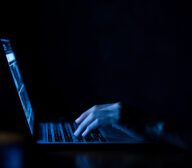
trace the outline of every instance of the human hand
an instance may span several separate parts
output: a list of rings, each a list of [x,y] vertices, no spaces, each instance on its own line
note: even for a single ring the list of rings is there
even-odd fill
[[[78,127],[74,133],[74,135],[78,137],[80,135],[82,135],[84,137],[91,131],[101,126],[113,124],[118,122],[120,117],[120,103],[111,103],[113,104],[96,105],[86,111],[78,118],[74,121],[79,125]]]

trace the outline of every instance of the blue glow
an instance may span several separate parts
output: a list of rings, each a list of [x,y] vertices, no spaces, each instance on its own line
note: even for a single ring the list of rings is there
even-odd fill
[[[34,115],[33,111],[28,95],[27,91],[20,72],[19,69],[16,59],[16,57],[14,53],[11,48],[11,44],[9,40],[5,39],[0,39],[3,44],[3,46],[10,69],[16,88],[17,91],[21,102],[21,104],[23,108],[26,119],[31,132],[31,134],[33,134],[34,120]]]
[[[158,123],[148,125],[146,128],[146,132],[149,134],[153,136],[157,136],[157,137],[161,136],[164,132],[164,122],[156,122]]]
[[[15,55],[12,53],[8,53],[10,54],[6,54],[6,55],[8,62],[9,63],[15,60]]]
[[[17,147],[12,147],[14,148],[7,149],[5,153],[4,167],[7,168],[22,168],[23,166],[23,156],[22,151],[21,149]]]

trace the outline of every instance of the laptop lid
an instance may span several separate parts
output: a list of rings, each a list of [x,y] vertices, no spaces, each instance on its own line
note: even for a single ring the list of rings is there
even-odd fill
[[[24,110],[24,115],[27,122],[28,127],[30,131],[30,134],[34,134],[34,122],[35,117],[34,114],[29,97],[24,83],[18,65],[14,51],[12,49],[11,43],[9,39],[0,39],[0,41],[3,47],[2,47],[4,51],[8,65],[9,65],[9,69],[11,73],[11,75],[15,85],[17,93],[18,93],[19,99],[22,106],[23,112]]]

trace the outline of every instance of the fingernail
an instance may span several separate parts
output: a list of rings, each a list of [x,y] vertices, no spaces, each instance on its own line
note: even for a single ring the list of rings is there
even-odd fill
[[[84,137],[88,134],[85,132],[81,135]]]
[[[77,132],[75,130],[74,135],[77,136],[78,136]]]
[[[79,119],[79,118],[74,121],[77,123],[78,123]]]

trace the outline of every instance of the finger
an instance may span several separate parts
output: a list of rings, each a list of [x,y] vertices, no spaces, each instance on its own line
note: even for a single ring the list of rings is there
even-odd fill
[[[80,115],[82,116],[78,117],[75,121],[78,125],[79,124],[90,114],[91,110],[90,109],[88,110],[82,114]]]
[[[93,121],[86,129],[83,133],[82,136],[84,137],[93,130],[99,127],[98,119],[97,119]]]
[[[88,113],[86,112],[82,114],[81,115],[81,116],[76,119],[75,121],[78,125],[79,124],[88,116]]]
[[[78,127],[74,134],[74,135],[78,137],[81,133],[82,131],[83,133],[83,129],[84,131],[90,123],[94,120],[94,118],[92,114],[92,113],[88,115],[84,120]]]

